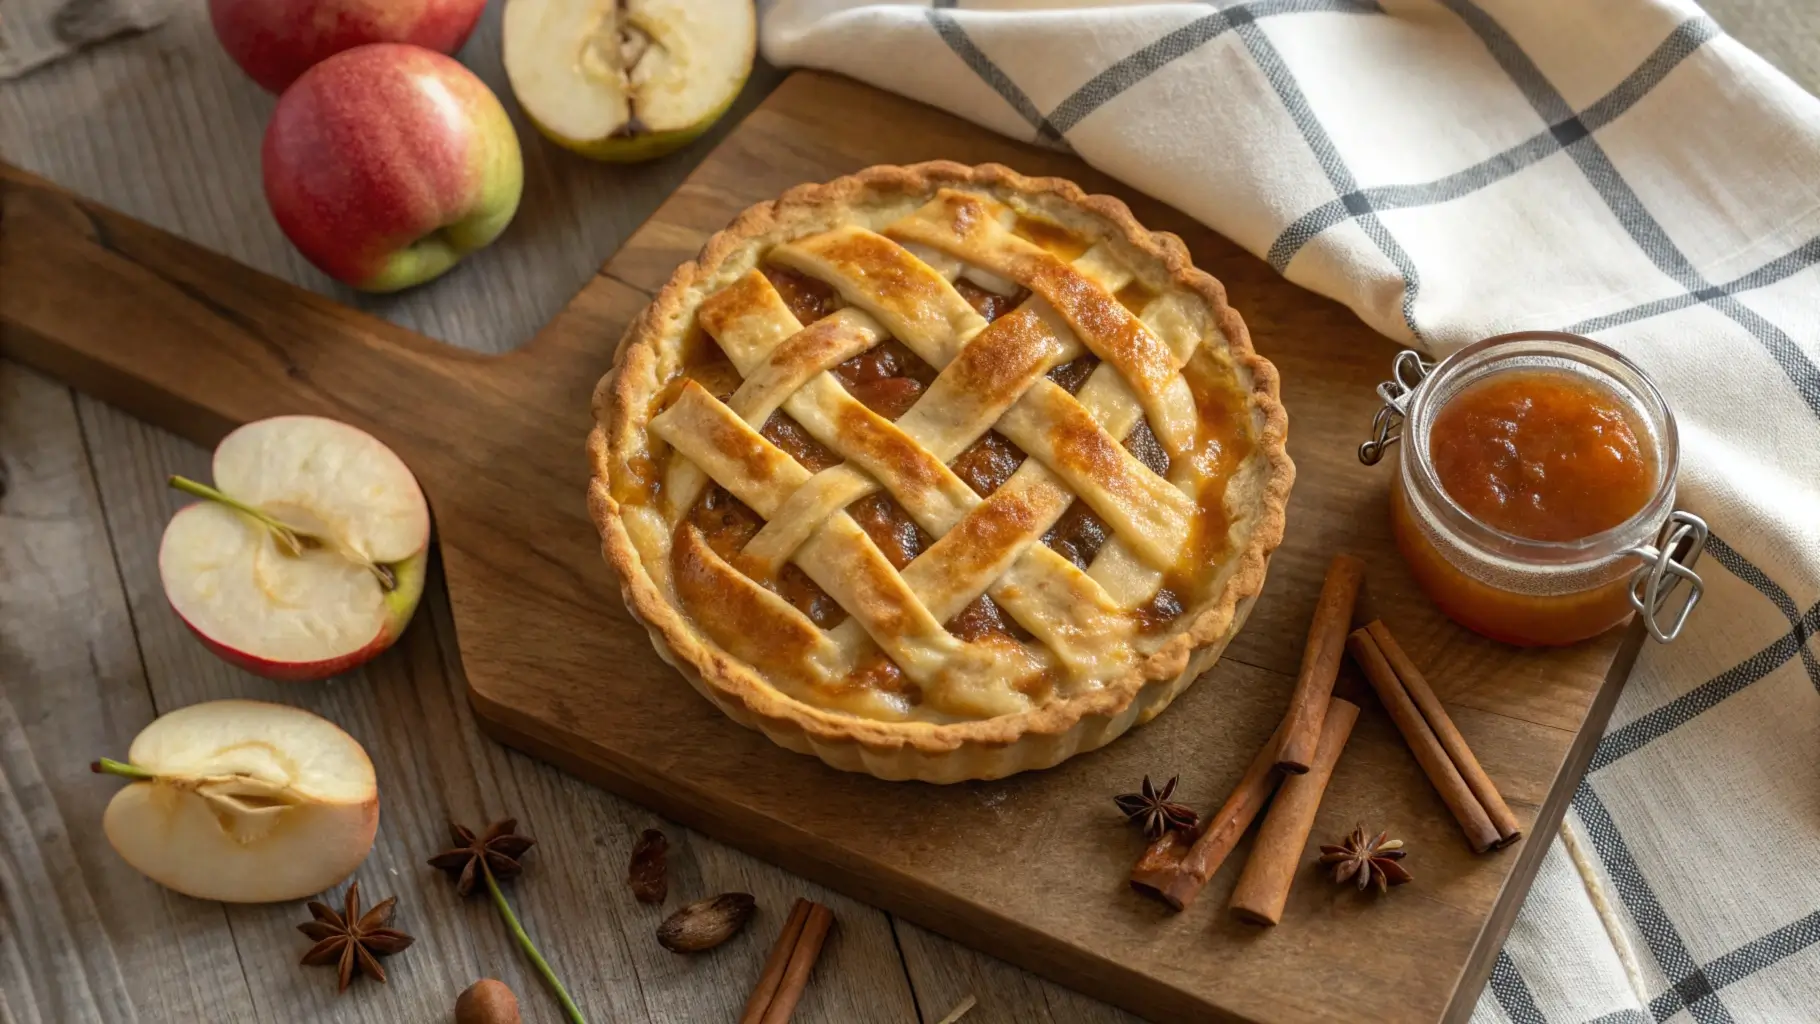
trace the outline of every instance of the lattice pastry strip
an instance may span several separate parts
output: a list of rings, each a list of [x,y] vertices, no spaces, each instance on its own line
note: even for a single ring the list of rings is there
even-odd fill
[[[1022,586],[1007,580],[1002,601],[997,588],[987,590],[1009,613],[1072,664],[1086,664],[1114,644],[1098,642],[1110,632],[1096,618],[1102,605],[1130,607],[1150,599],[1179,548],[1193,508],[1183,495],[1140,465],[1115,439],[1129,432],[1139,413],[1135,396],[1124,385],[1114,366],[1097,369],[1085,394],[1117,416],[1118,430],[1095,436],[1094,418],[1061,389],[1039,377],[1013,408],[1019,413],[997,424],[1014,442],[1072,472],[1070,482],[1100,515],[1120,530],[1095,562],[1120,590],[1110,600],[1082,581],[1069,579],[1066,586]],[[951,349],[938,317],[901,318],[892,312],[907,290],[919,295],[918,307],[957,309],[958,293],[945,300],[913,254],[853,227],[776,247],[772,259],[834,285],[844,298],[898,324],[893,334],[937,366]],[[820,508],[792,505],[791,514],[769,523],[746,549],[771,562],[781,562],[823,513],[870,492],[871,486],[852,474],[843,490],[824,492]],[[974,573],[937,572],[955,545],[939,545],[926,554],[925,571],[911,577],[927,602],[932,596],[921,584],[945,582],[944,593],[958,599],[956,613],[1000,575],[973,557]],[[991,425],[978,421],[956,435],[920,430],[924,410],[941,410],[946,369],[928,394],[897,423],[946,462]],[[1102,305],[1130,279],[1121,264],[1096,246],[1062,274],[1049,270],[1050,282],[1072,283],[1073,291],[1097,290]],[[1074,495],[1057,481],[1046,480],[1038,517],[1025,519],[1032,527],[1009,550],[1027,550],[1063,514]],[[1056,362],[1078,355],[1079,344],[1044,300],[1035,297],[961,350],[968,351],[1008,321],[1034,312],[1049,323],[1051,336],[1064,338]],[[1057,573],[1077,572],[1067,561],[1042,548],[1017,579],[1040,584]],[[1055,458],[1055,431],[1071,427],[1079,450],[1101,456],[1096,463]],[[1090,329],[1143,332],[1116,317],[1080,315]],[[1144,543],[1151,568],[1127,555],[1127,543]],[[1075,606],[1059,617],[1051,593],[1067,593]],[[943,280],[967,266],[962,260],[944,257]],[[948,523],[917,518],[937,538],[948,532]],[[1051,472],[1040,460],[1025,462],[1023,476]],[[1039,249],[1012,235],[1002,247]],[[948,328],[964,332],[967,317],[954,316]],[[951,609],[939,601],[930,607],[941,618]],[[1118,338],[1107,338],[1099,347],[1115,351]],[[1148,349],[1154,358],[1166,358],[1153,342]],[[1073,306],[1084,310],[1090,303],[1077,295]],[[1107,470],[1105,482],[1086,469]],[[837,449],[837,438],[817,437]],[[1040,603],[1025,595],[1045,595]]]
[[[741,340],[738,353],[726,352],[744,380],[730,401],[735,414],[758,428],[788,397],[816,375],[880,343],[886,335],[878,323],[859,310],[841,310],[806,329],[793,317],[780,295],[760,273],[754,270],[711,298],[714,328],[709,331]],[[671,460],[664,486],[670,522],[686,516],[709,479],[700,466],[689,460]],[[711,319],[705,303],[701,319]]]
[[[1165,573],[1164,569],[1148,562],[1133,550],[1130,539],[1125,534],[1113,534],[1102,547],[1087,572],[1117,606],[1131,608],[1150,600],[1159,588]],[[1083,408],[1113,436],[1127,436],[1144,413],[1136,398],[1112,367],[1101,365],[1089,379],[1076,397]],[[1172,475],[1183,474],[1174,463],[1184,460],[1173,460]]]
[[[676,592],[691,604],[695,595],[714,601],[728,619],[716,633],[724,649],[752,665],[765,665],[776,679],[810,689],[823,682],[841,678],[850,668],[851,654],[785,599],[721,558],[697,529],[689,525],[675,534],[677,560],[688,569],[670,580]],[[891,708],[875,692],[859,687],[861,691],[845,702],[850,710],[890,714]],[[792,651],[793,658],[780,661],[771,656],[777,649]]]
[[[1185,447],[1193,443],[1194,399],[1178,372],[1200,345],[1200,334],[1175,306],[1158,302],[1145,310],[1159,321],[1154,331],[1118,304],[1104,301],[1105,293],[1120,289],[1126,283],[1095,272],[1117,261],[1092,259],[1101,247],[1093,248],[1070,267],[1055,256],[1011,233],[1001,216],[975,197],[944,189],[932,202],[884,229],[887,236],[923,251],[931,248],[953,263],[1007,276],[1070,313],[1070,324],[1106,363],[1096,370],[1078,396],[1083,407],[1114,436],[1124,438],[1136,421],[1140,405],[1148,412],[1152,428],[1171,453],[1170,476],[1185,496],[1197,493],[1201,483],[1198,461],[1185,457]],[[1151,599],[1165,575],[1152,558],[1143,558],[1131,549],[1137,531],[1119,531],[1103,545],[1088,572],[1120,607],[1130,608]],[[1150,385],[1145,396],[1133,390],[1133,383]],[[1171,358],[1156,350],[1159,339]]]
[[[1032,455],[1068,469],[1064,450],[1049,439],[1084,432],[1096,443],[1091,448],[1098,461],[1088,463],[1096,472],[1071,474],[1070,484],[1099,500],[1091,502],[1123,534],[1144,540],[1162,536],[1172,543],[1153,545],[1145,552],[1153,561],[1166,563],[1180,543],[1192,507],[1185,507],[1182,493],[1151,474],[1114,441],[1107,442],[1087,410],[1054,384],[1038,379],[1000,421],[1000,427]],[[941,463],[954,452],[933,453],[916,445],[900,428],[860,407],[829,374],[816,373],[782,403],[806,428],[854,462],[881,478],[912,514],[939,536],[946,535],[962,513],[980,502]],[[864,287],[856,287],[851,272],[854,265],[879,265],[881,261],[881,245],[902,252],[876,235],[854,229],[820,235],[797,247],[779,247],[780,260],[838,285],[846,298],[886,322],[887,328],[931,362],[942,366],[963,348],[982,322],[969,308],[962,314],[954,302],[965,305],[943,276],[915,259],[908,260],[917,270],[898,274],[889,287],[867,295]],[[1103,352],[1103,358],[1114,366],[1135,368],[1134,375],[1145,387],[1144,396],[1154,406],[1172,397],[1155,383],[1162,377],[1154,364],[1160,353],[1173,356],[1141,327],[1119,322],[1119,316],[1105,316],[1103,299],[1096,307],[1076,293],[1084,275],[1057,274],[1039,261],[1011,259],[1004,253],[1017,247],[988,235],[985,241],[998,244],[997,261],[1011,270],[1040,271],[1046,275],[1039,281],[1060,307],[1072,313],[1071,323],[1091,336],[1089,346]],[[851,561],[854,551],[826,551],[839,536],[858,534],[859,547],[877,559],[883,559],[855,523],[838,509],[871,487],[858,472],[845,466],[821,474],[810,487],[798,481],[780,505],[775,487],[767,496],[769,508],[747,501],[773,522],[820,522],[817,512],[833,511],[822,525],[796,553],[798,565],[833,554],[832,562]],[[1103,605],[1105,596],[1089,583],[1072,565],[1046,549],[1032,559],[1024,557],[1030,550],[1026,543],[1016,562],[1002,573],[1006,586],[991,588],[1010,591],[1006,609],[1019,618],[1017,606],[1027,583],[1039,593],[1058,575],[1077,604]],[[715,334],[743,373],[755,374],[776,363],[753,365],[766,340],[788,332],[795,319],[785,310],[781,318],[775,314],[781,302],[774,297],[749,305],[763,313],[748,331],[729,331],[726,321]],[[769,373],[758,387],[752,377],[740,390],[751,394],[737,413],[748,416],[761,408],[767,415],[774,401],[759,398],[782,393],[781,381],[802,378],[803,374]],[[1060,488],[1031,487],[1044,482],[1031,480],[1022,488],[1007,482],[1000,508],[1012,508],[1014,499],[1046,491],[1044,504],[1059,504],[1056,515],[1065,508],[1069,495]],[[898,579],[912,588],[940,564],[940,539],[935,547]],[[931,618],[912,623],[921,652],[943,647],[928,631],[935,616],[912,599],[911,605]],[[695,438],[715,435],[698,425],[691,431],[665,430],[661,433],[681,450]],[[889,651],[913,678],[927,676],[932,666],[905,665],[899,654],[916,657],[914,651]],[[684,397],[698,413],[704,397],[714,405],[711,397],[696,387]],[[995,544],[989,550],[1003,557],[1005,552],[1017,551],[1020,545]],[[748,444],[755,439],[761,449],[769,445],[744,423]],[[862,602],[856,592],[840,602],[851,609]],[[1180,364],[1169,367],[1171,381],[1186,391],[1175,371]],[[823,585],[839,600],[844,587]],[[845,349],[823,345],[822,349],[829,357]],[[941,409],[926,398],[917,408]],[[1125,459],[1137,465],[1135,474],[1120,464]],[[887,604],[901,601],[902,594],[887,594]],[[906,306],[899,299],[907,292],[916,299]],[[839,359],[814,361],[823,366],[835,365]],[[1032,563],[1019,572],[1015,566],[1027,559]],[[737,302],[729,304],[745,316],[746,310]],[[753,292],[773,291],[767,287],[760,289],[751,281]],[[1026,461],[1025,468],[1038,468],[1033,458]],[[718,432],[723,442],[730,433],[724,428]],[[809,572],[819,583],[822,572]],[[944,292],[954,300],[944,302],[940,294]],[[791,346],[772,344],[773,351]],[[975,531],[963,531],[957,541]],[[958,550],[963,545],[953,544],[946,547]],[[886,643],[887,649],[904,645]],[[1105,373],[1096,373],[1095,378],[1107,378]],[[758,464],[770,465],[768,457]],[[749,491],[752,481],[743,480]],[[734,403],[741,406],[739,393]],[[1100,391],[1114,390],[1102,385]],[[708,311],[704,309],[704,327]]]
[[[894,424],[879,417],[845,437],[820,413],[805,428],[854,464],[831,467],[791,497],[783,514],[769,522],[745,548],[757,560],[773,569],[788,557],[822,518],[871,493],[882,483],[927,532],[938,537],[948,533],[981,499],[945,465],[994,425],[1031,382],[1062,361],[1065,348],[1031,311],[1017,311],[998,320],[975,338],[938,377],[921,399]]]
[[[945,252],[913,242],[893,239],[914,257],[928,265],[947,280],[953,282],[963,276],[983,289],[1001,296],[1012,296],[1023,290],[1021,285],[977,267],[971,267],[963,261]],[[1117,274],[1124,274],[1123,267],[1107,268]],[[1099,280],[1099,274],[1089,274]]]
[[[1171,565],[1187,533],[1195,507],[1182,491],[1155,476],[1119,443],[1124,433],[1108,434],[1063,389],[1034,376],[1022,382],[1029,388],[996,425],[999,431],[1052,469],[1156,569]],[[965,345],[976,318],[960,313],[971,309],[939,272],[885,238],[851,226],[776,247],[771,258],[835,286],[844,298],[880,318],[897,338],[933,365],[945,369],[957,343]],[[1125,282],[1095,281],[1096,271],[1111,277],[1124,272],[1095,249],[1060,272],[1036,257],[1055,258],[994,222],[998,233],[978,229],[949,244],[960,260],[946,268],[955,271],[970,257],[1040,273],[1050,293],[1064,297],[1092,349],[1123,354],[1123,362],[1148,378],[1168,375],[1181,385],[1174,357],[1106,294]],[[856,480],[846,489],[827,492],[823,508],[795,507],[783,523],[768,525],[755,542],[768,560],[783,559],[814,518],[861,495]],[[907,433],[947,462],[991,424],[971,424],[951,450],[940,443],[956,435],[918,430],[917,409],[942,409],[929,394],[899,422]],[[886,230],[894,233],[946,202],[946,194]],[[1057,362],[1074,357],[1075,334],[1055,334],[1067,338]],[[948,521],[920,523],[939,538],[953,525]],[[1038,301],[1046,315],[1054,321],[1052,305]],[[892,486],[901,503],[911,504]]]
[[[773,249],[775,261],[811,274],[838,288],[845,298],[892,326],[893,335],[943,370],[927,394],[893,425],[875,416],[867,421],[830,395],[816,411],[786,407],[818,440],[864,468],[885,485],[926,530],[939,537],[978,500],[944,465],[991,428],[1005,410],[1051,367],[1080,353],[1078,343],[1058,332],[1059,318],[1030,309],[1016,310],[979,334],[971,333],[984,322],[946,281],[894,243],[859,229],[846,228]],[[800,500],[793,500],[784,514],[771,520],[745,550],[769,567],[779,565],[824,516],[875,489],[875,483],[845,466],[824,471]],[[738,329],[713,307],[718,295],[703,306],[704,321],[712,332]],[[837,415],[856,427],[856,437],[844,437],[832,421]],[[913,316],[902,313],[905,293],[917,295]],[[943,500],[931,502],[924,492],[933,481]],[[950,356],[964,336],[977,339],[959,348],[960,358]],[[777,329],[770,324],[753,335],[767,337]],[[785,315],[774,307],[769,316]]]
[[[820,587],[867,627],[868,634],[909,677],[924,685],[939,700],[952,697],[943,683],[978,677],[986,661],[1004,657],[1006,650],[976,651],[948,633],[919,600],[865,532],[844,512],[837,512],[796,551],[793,560]],[[692,380],[668,409],[653,420],[653,429],[685,457],[698,463],[722,486],[762,516],[774,516],[792,491],[809,479],[809,472]],[[1019,652],[1019,664],[1001,667],[1017,672],[1040,671],[1040,652]],[[846,670],[857,660],[847,651],[839,666]]]
[[[1041,543],[1041,538],[1074,500],[1066,485],[1034,459],[1029,459],[984,503],[904,568],[905,580],[937,613],[962,610],[983,589],[1009,614],[1045,644],[1074,676],[1094,669],[1117,670],[1129,657],[1130,622],[1115,598],[1063,556]]]
[[[1051,381],[1038,381],[1001,419],[996,428],[1031,456],[1040,459],[1156,568],[1171,567],[1188,532],[1194,508],[1183,492],[1145,467],[1072,396]]]
[[[1048,654],[1011,643],[983,646],[964,644],[946,632],[860,528],[842,511],[835,511],[793,554],[793,560],[852,616],[829,639],[845,654],[833,679],[852,669],[875,641],[933,700],[963,714],[1004,714],[1017,708],[981,703],[1002,698],[1001,690],[983,686],[972,694],[956,692],[957,683],[998,674],[1013,676],[1041,674],[1049,665]],[[729,401],[749,414],[743,419],[692,382],[651,427],[655,433],[771,522],[791,521],[782,504],[809,481],[808,472],[756,432],[752,424],[765,406],[753,396],[775,390],[766,383],[774,378],[805,375],[801,366],[791,374],[766,369],[760,359],[775,359],[808,331],[790,332],[795,320],[762,273],[752,272],[708,300],[699,311],[702,324],[719,341],[737,369],[752,374]],[[853,400],[829,374],[817,371],[802,388],[783,401],[783,408],[804,424],[818,421],[823,406],[873,420],[870,430],[893,431],[897,429]],[[975,504],[979,499],[944,466],[924,458],[924,472],[946,475],[953,483],[948,492]],[[793,470],[770,487],[750,470],[775,468],[777,458],[789,459]],[[837,334],[865,333],[863,312],[843,311],[850,323]],[[804,348],[821,353],[826,365],[847,348],[843,342]],[[669,486],[682,495],[688,479],[673,472]],[[768,357],[759,347],[781,337]],[[750,563],[742,568],[760,575],[766,568]],[[1084,575],[1069,590],[1087,585]],[[697,549],[698,557],[717,557]]]
[[[905,574],[921,594],[938,585],[953,594],[978,594],[982,587],[1016,619],[1051,645],[1066,662],[1085,664],[1114,646],[1114,635],[1122,639],[1124,619],[1118,612],[1147,602],[1160,586],[1164,573],[1131,553],[1120,533],[1108,538],[1087,575],[1095,584],[1092,603],[1065,620],[1067,628],[1047,628],[1037,611],[1025,612],[1036,593],[1048,598],[1053,577],[1080,573],[1069,561],[1039,542],[1077,497],[1065,481],[1039,458],[1029,458],[975,512],[906,567]],[[1106,385],[1117,380],[1116,369],[1099,367],[1078,396],[1079,406],[1112,436],[1128,435],[1143,413],[1128,390]],[[1003,554],[989,562],[978,557],[970,539],[977,531],[977,545]],[[1103,564],[1118,569],[1102,578],[1092,570]],[[1072,596],[1084,588],[1070,578],[1066,588]],[[1117,628],[1099,620],[1103,615],[1117,618]]]
[[[967,343],[988,324],[940,272],[919,260],[888,238],[851,225],[777,246],[770,252],[770,260],[821,280],[835,287],[846,301],[874,316],[893,336],[937,369],[944,368]]]
[[[1100,287],[1056,255],[1016,236],[984,200],[961,192],[942,190],[932,201],[884,229],[889,238],[926,245],[1022,285],[1049,302],[1072,326],[1075,333],[1101,360],[1116,367],[1143,405],[1153,431],[1175,461],[1195,444],[1197,424],[1193,395],[1179,373],[1199,338],[1183,338],[1180,352],[1163,342],[1133,314],[1107,296]]]
[[[819,374],[783,407],[828,446],[877,470],[910,512],[938,537],[980,499],[923,447],[949,459],[986,431],[1010,402],[1049,367],[1079,350],[1065,345],[1029,309],[1003,317],[967,346],[918,404],[894,425],[858,405],[829,375]],[[1034,586],[1005,585],[1007,611],[1056,649],[1069,669],[1078,671],[1112,645],[1100,618],[1117,611],[1075,566],[1044,548]],[[773,574],[807,536],[831,514],[878,485],[844,464],[818,474],[777,508],[763,512],[769,523],[743,549],[751,572]],[[768,377],[752,339],[770,339],[786,333],[781,321],[792,316],[761,273],[753,272],[709,299],[700,310],[701,322],[736,362],[754,374],[732,398],[737,407],[749,388]],[[950,586],[953,576],[936,575],[934,618],[945,622],[986,590],[984,581],[961,593]],[[857,616],[833,632],[838,644],[857,659],[866,650],[866,618]],[[855,448],[865,434],[893,440],[888,447],[907,460],[900,466],[887,457],[868,459]],[[923,429],[954,421],[948,410],[967,415],[968,424],[944,434],[932,429],[918,437],[893,438],[905,423]],[[660,417],[653,429],[686,449],[684,431]],[[941,482],[937,494],[909,485],[903,476]],[[847,418],[848,431],[828,430],[829,411]],[[786,540],[780,548],[766,543],[782,529]],[[795,341],[794,337],[775,348],[772,359]],[[1082,640],[1093,641],[1091,648],[1079,650]],[[930,507],[934,497],[950,504]],[[1041,530],[1022,541],[1034,542]]]

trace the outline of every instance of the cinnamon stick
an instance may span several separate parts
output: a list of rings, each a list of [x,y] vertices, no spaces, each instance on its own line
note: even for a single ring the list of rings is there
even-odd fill
[[[1170,898],[1169,889],[1181,872],[1183,860],[1195,841],[1182,833],[1171,830],[1149,844],[1132,869],[1129,880],[1133,889],[1139,893],[1161,899],[1177,911],[1183,909],[1182,902]]]
[[[1136,891],[1159,898],[1177,912],[1190,905],[1230,853],[1276,787],[1280,775],[1274,771],[1277,754],[1287,722],[1287,718],[1263,746],[1224,803],[1206,822],[1204,829],[1192,844],[1172,831],[1150,845],[1131,872],[1130,883]]]
[[[829,907],[816,903],[811,903],[794,948],[786,964],[781,981],[771,1002],[759,1019],[759,1024],[787,1024],[806,987],[809,975],[819,955],[827,935],[833,923],[833,916]]]
[[[812,904],[806,899],[798,898],[763,966],[759,980],[739,1019],[739,1024],[758,1024],[773,1000],[782,982],[786,966],[801,934]]]
[[[1447,713],[1427,681],[1382,621],[1373,619],[1365,628],[1434,733],[1445,751],[1498,832],[1501,840],[1494,847],[1508,846],[1522,837],[1521,825]]]
[[[1295,877],[1302,863],[1304,849],[1324,792],[1359,713],[1358,707],[1343,698],[1330,698],[1308,772],[1286,778],[1269,810],[1229,902],[1229,910],[1240,919],[1253,924],[1274,925],[1279,922]]]
[[[1361,627],[1348,638],[1348,649],[1361,668],[1428,778],[1460,825],[1471,848],[1480,854],[1503,841],[1501,835],[1416,706],[1369,631]]]
[[[1352,618],[1352,613],[1363,579],[1364,563],[1356,557],[1342,553],[1334,557],[1328,568],[1307,637],[1301,667],[1286,718],[1287,727],[1275,765],[1286,773],[1299,774],[1310,770]]]

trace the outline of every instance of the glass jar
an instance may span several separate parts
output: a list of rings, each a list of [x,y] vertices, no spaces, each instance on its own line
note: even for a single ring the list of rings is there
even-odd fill
[[[1401,441],[1391,496],[1392,529],[1400,551],[1420,586],[1452,620],[1493,639],[1524,646],[1567,645],[1600,634],[1640,611],[1650,635],[1662,643],[1676,638],[1704,589],[1692,566],[1704,546],[1708,527],[1698,516],[1674,509],[1679,447],[1674,418],[1660,392],[1643,371],[1614,350],[1583,337],[1557,332],[1522,332],[1490,338],[1465,347],[1435,365],[1410,350],[1397,355],[1391,379],[1377,388],[1384,403],[1374,422],[1374,437],[1360,446],[1359,458],[1370,466]],[[1627,521],[1589,536],[1565,541],[1531,540],[1502,531],[1470,515],[1441,486],[1430,453],[1430,433],[1439,411],[1465,388],[1498,373],[1518,369],[1580,375],[1622,402],[1635,430],[1646,435],[1654,453],[1655,485],[1650,497]],[[1685,580],[1686,598],[1670,612],[1670,597]]]

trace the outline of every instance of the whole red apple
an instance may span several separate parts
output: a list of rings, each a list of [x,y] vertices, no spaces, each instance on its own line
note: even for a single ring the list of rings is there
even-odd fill
[[[340,52],[373,42],[404,42],[451,55],[467,40],[485,6],[485,0],[209,0],[209,13],[216,34],[227,53],[252,79],[271,92],[279,93],[312,66]]]
[[[491,243],[511,221],[522,194],[523,168],[518,139],[505,110],[486,85],[454,59],[418,47],[400,44],[371,44],[337,54],[308,70],[280,97],[263,140],[262,167],[266,198],[283,232],[311,262],[330,275],[361,290],[390,292],[429,280],[448,270],[466,253]]]

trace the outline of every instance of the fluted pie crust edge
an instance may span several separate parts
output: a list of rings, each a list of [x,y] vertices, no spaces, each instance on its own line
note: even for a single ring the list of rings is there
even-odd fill
[[[611,370],[599,381],[592,400],[596,423],[586,443],[593,473],[588,495],[590,512],[631,614],[645,626],[658,653],[724,714],[788,749],[815,756],[834,767],[888,779],[941,783],[995,778],[1052,765],[1099,747],[1158,714],[1223,652],[1263,587],[1269,555],[1281,543],[1294,468],[1285,450],[1287,423],[1274,366],[1255,352],[1243,320],[1228,304],[1221,282],[1193,266],[1185,244],[1173,233],[1148,231],[1116,197],[1087,194],[1067,179],[1024,177],[995,163],[973,167],[940,161],[907,166],[875,166],[824,184],[802,185],[748,209],[708,241],[696,260],[682,264],[623,336]],[[1255,439],[1243,471],[1232,474],[1224,501],[1243,544],[1229,544],[1224,558],[1231,566],[1221,590],[1183,611],[1160,648],[1093,692],[1052,700],[1024,713],[949,723],[874,720],[815,707],[786,695],[709,639],[655,584],[629,534],[610,482],[644,446],[655,388],[656,346],[676,337],[704,296],[700,291],[729,258],[839,224],[841,214],[881,195],[933,196],[942,187],[959,187],[1072,207],[1162,269],[1171,282],[1203,299],[1224,339],[1206,338],[1206,346],[1223,343],[1245,389]]]

